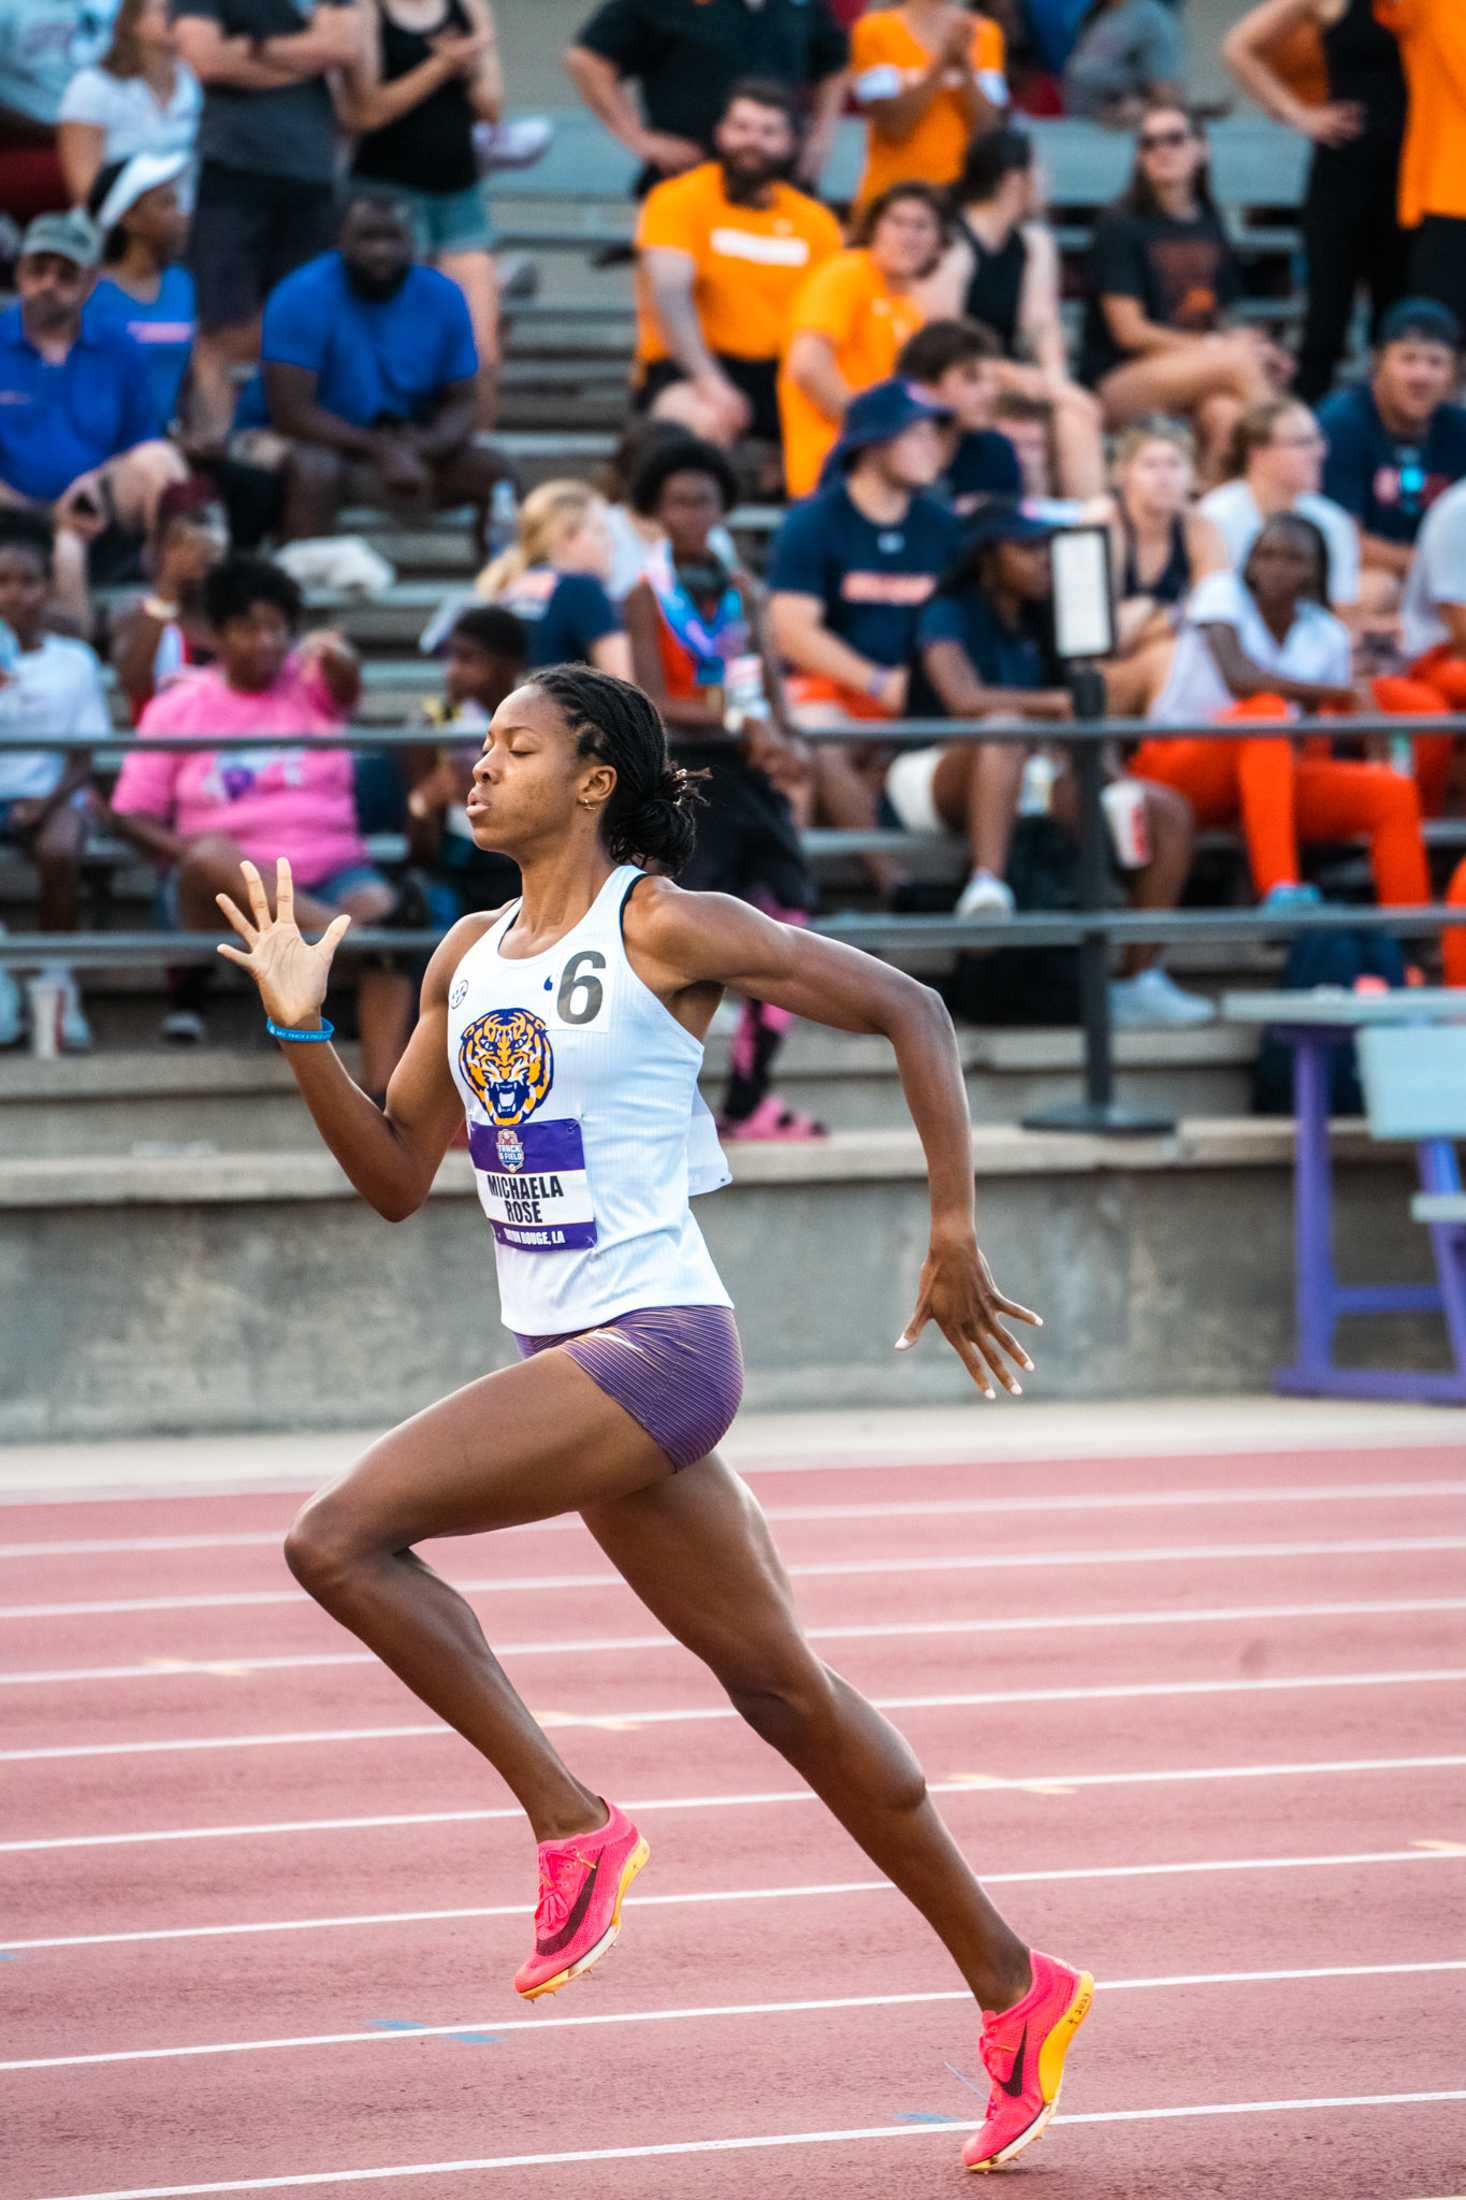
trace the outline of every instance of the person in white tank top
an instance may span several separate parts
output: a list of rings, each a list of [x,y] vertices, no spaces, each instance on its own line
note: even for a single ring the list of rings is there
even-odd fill
[[[676,871],[694,847],[696,788],[669,761],[662,721],[639,689],[587,667],[538,672],[494,713],[467,806],[475,842],[519,864],[523,894],[503,911],[464,917],[438,945],[423,982],[420,1019],[381,1108],[358,1088],[331,1047],[322,1005],[345,917],[311,945],[295,926],[289,864],[280,862],[272,894],[248,865],[249,915],[219,897],[241,944],[219,950],[250,973],[322,1136],[362,1196],[390,1221],[421,1207],[462,1117],[495,1252],[502,1314],[525,1357],[477,1379],[383,1438],[296,1516],[284,1552],[300,1583],[496,1768],[525,1810],[540,1848],[535,1944],[514,1982],[526,1999],[557,1990],[593,1965],[618,1936],[622,1895],[650,1854],[639,1829],[572,1774],[502,1672],[467,1602],[416,1557],[415,1544],[593,1509],[596,1540],[661,1623],[706,1662],[751,1726],[782,1753],[938,1932],[984,2011],[980,2048],[996,2090],[963,2159],[975,2169],[1012,2159],[1050,2120],[1066,2048],[1093,1994],[1090,1977],[1026,1947],[996,1912],[940,1821],[906,1741],[815,1654],[798,1626],[757,1505],[714,1448],[736,1410],[742,1367],[730,1303],[687,1204],[728,1177],[697,1082],[704,1036],[725,987],[835,1028],[890,1038],[928,1161],[933,1228],[902,1350],[935,1322],[990,1399],[1033,1364],[1005,1325],[1039,1318],[998,1292],[975,1238],[970,1124],[952,1023],[935,992],[885,964],[721,896],[686,893],[641,863]]]

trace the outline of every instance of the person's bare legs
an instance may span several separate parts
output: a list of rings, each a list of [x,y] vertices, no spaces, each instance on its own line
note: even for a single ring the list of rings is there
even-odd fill
[[[630,1495],[582,1507],[586,1525],[623,1577],[661,1624],[710,1668],[753,1730],[786,1758],[874,1863],[927,1919],[985,2010],[1002,2010],[1023,1997],[1032,1981],[1027,1948],[990,1903],[928,1797],[923,1771],[906,1741],[857,1691],[813,1654],[796,1619],[790,1586],[760,1509],[740,1479],[714,1453],[681,1473]]]
[[[108,463],[102,470],[118,524],[128,532],[151,536],[155,530],[159,502],[166,489],[189,480],[189,465],[179,448],[158,438],[136,446]]]
[[[88,821],[85,813],[66,802],[52,811],[28,845],[38,873],[38,928],[45,933],[76,932],[80,922],[80,866],[87,839]]]
[[[197,332],[192,350],[188,412],[190,429],[204,446],[223,448],[234,418],[236,399],[234,370],[252,365],[259,358],[260,324],[258,316],[245,323]]]
[[[1107,485],[1104,439],[1104,411],[1099,401],[1080,385],[1066,381],[1052,397],[1054,461],[1061,495],[1083,501],[1103,495]]]
[[[820,821],[840,830],[874,831],[878,818],[878,801],[874,783],[849,748],[823,743],[816,745],[813,752],[814,809]],[[859,859],[881,898],[888,899],[904,881],[904,868],[896,859],[873,851]],[[812,712],[796,713],[797,722],[822,723],[819,705]]]
[[[285,1538],[285,1559],[301,1585],[494,1767],[526,1812],[538,1842],[559,1840],[602,1826],[607,1816],[600,1798],[570,1772],[503,1672],[467,1599],[432,1571],[411,1547],[420,1540],[485,1532],[607,1503],[671,1475],[666,1458],[639,1425],[564,1352],[553,1350],[469,1384],[384,1436],[349,1471],[305,1503]]]
[[[1173,350],[1146,354],[1117,367],[1104,377],[1099,389],[1106,425],[1117,429],[1150,412],[1193,415],[1202,447],[1202,476],[1207,485],[1218,478],[1216,470],[1224,445],[1241,410],[1272,395],[1276,387],[1263,348],[1243,333],[1217,336]]]
[[[443,253],[437,262],[438,270],[458,286],[468,306],[480,362],[477,380],[477,428],[492,428],[496,417],[501,363],[501,311],[497,270],[492,254],[486,249]]]
[[[1194,852],[1194,821],[1190,806],[1181,793],[1153,782],[1143,782],[1151,857],[1149,864],[1128,876],[1131,903],[1136,909],[1165,910],[1178,907],[1190,874]],[[1124,949],[1121,967],[1125,976],[1137,974],[1160,960],[1164,951],[1161,943],[1136,944]]]
[[[932,784],[933,803],[945,823],[968,838],[972,870],[985,870],[1002,880],[1007,867],[1027,752],[1022,743],[985,742],[948,747],[939,760]]]

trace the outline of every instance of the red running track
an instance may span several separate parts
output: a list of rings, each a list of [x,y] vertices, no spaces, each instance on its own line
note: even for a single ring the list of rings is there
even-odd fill
[[[907,2200],[959,2186],[959,2141],[980,2107],[946,2065],[974,2072],[975,2019],[939,1946],[681,1650],[658,1632],[574,1521],[438,1547],[433,1557],[470,1592],[517,1680],[591,1782],[635,1807],[656,1851],[611,1960],[537,2012],[511,1993],[534,1890],[531,1844],[493,1776],[292,1587],[277,1550],[295,1498],[256,1493],[6,1506],[0,1527],[0,2193],[8,2200],[309,2191],[467,2200],[740,2200],[753,2191],[821,2200]],[[821,1649],[908,1731],[961,1841],[1022,1930],[1093,1967],[1102,1987],[1071,2064],[1062,2120],[1017,2173],[1048,2199],[1445,2200],[1466,2190],[1466,1451],[1438,1448],[754,1473]]]

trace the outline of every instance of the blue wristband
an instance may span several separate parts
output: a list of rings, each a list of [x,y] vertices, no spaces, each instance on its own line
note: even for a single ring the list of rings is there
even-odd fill
[[[335,1026],[323,1018],[320,1028],[313,1030],[296,1029],[280,1026],[267,1014],[267,1030],[275,1039],[304,1043],[327,1042],[333,1038]]]

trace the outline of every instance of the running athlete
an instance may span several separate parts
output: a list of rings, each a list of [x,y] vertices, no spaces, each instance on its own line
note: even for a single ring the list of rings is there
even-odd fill
[[[889,1037],[928,1162],[933,1225],[914,1310],[897,1350],[935,1322],[989,1399],[1033,1364],[1005,1325],[1039,1318],[999,1294],[975,1238],[970,1132],[962,1072],[946,1008],[920,983],[857,951],[782,924],[730,897],[687,893],[632,859],[674,870],[692,851],[694,786],[670,763],[662,720],[639,689],[586,667],[540,671],[495,711],[466,805],[477,843],[519,864],[523,895],[498,913],[465,916],[440,942],[423,981],[420,1021],[380,1108],[347,1075],[321,1013],[344,915],[313,945],[296,928],[289,863],[279,861],[272,905],[258,870],[245,866],[250,915],[218,897],[242,944],[219,949],[252,976],[319,1130],[358,1191],[390,1221],[422,1206],[464,1111],[480,1196],[494,1234],[502,1315],[523,1356],[393,1430],[301,1510],[285,1541],[298,1581],[494,1766],[527,1813],[540,1849],[534,1946],[514,1982],[528,2000],[559,1989],[602,1957],[618,1936],[623,1895],[650,1855],[637,1826],[574,1777],[511,1685],[466,1601],[421,1560],[414,1545],[579,1512],[609,1559],[664,1627],[710,1667],[747,1723],[782,1754],[945,1943],[981,2009],[980,2054],[993,2083],[985,2123],[963,2151],[970,2170],[997,2168],[1039,2136],[1056,2107],[1066,2051],[1092,2000],[1092,1978],[1023,1945],[986,1897],[929,1800],[920,1766],[897,1730],[812,1652],[795,1617],[789,1583],[752,1494],[715,1453],[742,1394],[742,1357],[730,1304],[687,1202],[728,1178],[709,1113],[697,1093],[703,1036],[725,987],[838,1029]]]

